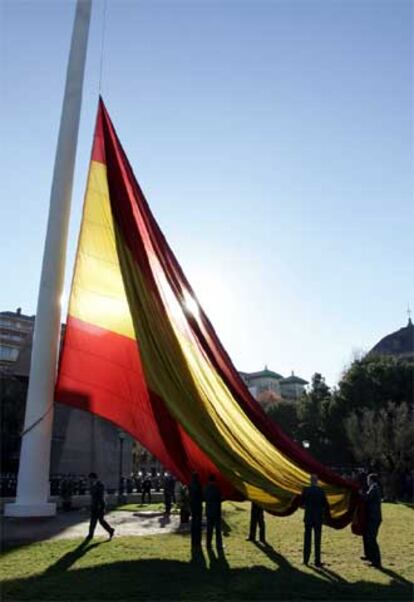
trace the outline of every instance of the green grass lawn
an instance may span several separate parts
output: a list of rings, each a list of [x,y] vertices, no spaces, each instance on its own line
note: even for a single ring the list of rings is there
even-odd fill
[[[6,550],[0,563],[2,579],[2,600],[208,600],[358,600],[412,600],[412,588],[410,582],[414,576],[413,509],[403,505],[383,504],[384,519],[379,538],[385,569],[381,571],[366,566],[358,559],[362,553],[362,539],[351,534],[350,528],[339,531],[323,528],[323,559],[327,564],[326,570],[301,565],[303,527],[301,511],[288,518],[266,517],[267,537],[272,547],[264,548],[244,540],[248,530],[249,504],[227,502],[224,506],[225,557],[208,556],[205,549],[203,557],[191,562],[188,534],[116,538],[110,542],[98,538],[86,547],[80,547],[81,540],[65,540],[37,543]]]

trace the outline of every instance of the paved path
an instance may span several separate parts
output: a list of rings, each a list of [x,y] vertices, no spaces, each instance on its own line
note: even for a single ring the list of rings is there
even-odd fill
[[[2,540],[7,543],[12,542],[21,542],[81,538],[85,537],[88,532],[89,519],[88,512],[75,510],[67,513],[60,513],[51,518],[24,519],[8,518],[2,517],[0,526],[1,530]],[[150,511],[140,511],[134,512],[113,510],[104,515],[108,523],[115,528],[115,538],[121,536],[140,536],[161,534],[182,531],[179,524],[179,514],[173,514],[167,517],[162,512]],[[98,524],[95,533],[95,537],[106,537],[107,535],[104,529]]]

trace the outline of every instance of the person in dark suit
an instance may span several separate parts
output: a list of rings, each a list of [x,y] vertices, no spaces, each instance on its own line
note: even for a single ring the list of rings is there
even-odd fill
[[[368,489],[367,484],[368,472],[367,474],[365,471],[358,474],[357,478],[359,485],[359,494],[364,498],[366,493]],[[364,512],[364,517],[363,522],[364,526],[363,539],[363,556],[359,557],[363,560],[368,561],[368,554],[366,542],[365,523],[366,516]]]
[[[359,491],[366,502],[366,522],[363,535],[364,549],[364,556],[360,559],[370,561],[372,566],[379,568],[381,567],[381,555],[379,546],[377,541],[377,537],[380,525],[382,521],[381,504],[382,495],[377,474],[371,473],[368,477],[367,481],[368,485],[368,489],[366,493]]]
[[[216,547],[218,552],[222,552],[223,548],[221,526],[221,494],[218,486],[217,485],[215,475],[211,474],[209,477],[209,481],[204,491],[204,497],[206,504],[207,532],[207,548],[212,549],[212,543],[213,531],[215,531],[216,539]]]
[[[145,502],[146,497],[148,496],[149,503],[151,503],[151,488],[152,482],[151,484],[151,480],[148,475],[144,480],[142,484],[141,504],[144,504]]]
[[[171,476],[167,473],[165,473],[163,486],[164,492],[165,514],[170,516],[171,511],[173,496],[173,492],[174,482]]]
[[[202,487],[197,472],[193,472],[189,487],[190,506],[191,514],[191,544],[193,552],[201,548],[202,515],[202,510],[203,498]]]
[[[249,535],[246,539],[246,541],[256,541],[256,535],[257,527],[259,527],[259,539],[261,543],[266,544],[264,512],[263,508],[252,502],[251,507],[250,524]]]
[[[310,480],[311,486],[304,488],[301,498],[301,503],[304,507],[304,523],[305,525],[304,540],[303,561],[306,566],[308,564],[311,552],[311,548],[312,530],[314,534],[315,566],[322,566],[321,557],[321,541],[322,525],[325,513],[329,513],[329,508],[326,495],[322,488],[318,486],[318,480],[317,475],[312,474]]]
[[[97,522],[108,532],[110,541],[112,538],[115,531],[104,519],[105,505],[105,501],[104,497],[105,491],[103,483],[98,478],[97,474],[92,471],[89,475],[90,484],[91,506],[91,513],[89,529],[89,533],[86,539],[90,541],[93,537]]]

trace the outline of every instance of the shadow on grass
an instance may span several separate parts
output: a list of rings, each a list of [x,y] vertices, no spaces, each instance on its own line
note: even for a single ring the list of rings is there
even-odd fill
[[[285,558],[277,552],[271,545],[258,542],[254,542],[254,545],[271,559],[276,564],[287,569],[291,566]],[[312,565],[308,565],[308,568],[312,570],[319,575],[333,582],[348,583],[343,577],[325,565],[318,567]],[[383,573],[390,577],[395,582],[408,588],[412,588],[412,583],[394,571],[386,567],[380,567],[382,568],[372,569]]]
[[[45,540],[57,535],[63,531],[82,522],[88,523],[89,519],[89,511],[76,509],[68,512],[60,512],[55,516],[51,517],[27,518],[20,518],[0,517],[1,545],[2,553],[7,553],[8,550],[17,547],[28,545],[34,542]],[[86,524],[85,531],[89,528]]]
[[[232,529],[231,528],[229,524],[225,519],[226,518],[222,518],[221,524],[222,528],[222,533],[224,537],[229,537]]]
[[[57,574],[62,573],[70,569],[72,565],[87,553],[101,545],[110,541],[102,542],[90,543],[90,539],[86,539],[74,549],[66,554],[53,565],[52,565],[45,571],[45,575]]]
[[[387,585],[362,581],[350,584],[332,571],[318,570],[316,574],[304,572],[293,566],[270,546],[258,546],[258,564],[261,551],[274,562],[274,570],[259,565],[246,568],[231,568],[224,554],[216,554],[210,550],[207,560],[201,548],[190,562],[150,559],[116,562],[85,568],[74,568],[75,562],[100,543],[87,546],[81,544],[50,567],[41,575],[24,579],[3,581],[2,600],[60,600],[138,600],[142,601],[165,600],[196,601],[215,600],[292,600],[341,600],[345,601],[412,600],[412,590],[409,583],[391,571],[384,570],[393,580]]]
[[[318,567],[309,564],[309,568],[314,571],[321,576],[333,582],[337,582],[346,583],[348,582],[341,576],[337,573],[332,570],[327,568],[326,566]]]
[[[217,551],[219,552],[214,552],[212,548],[207,548],[207,553],[209,561],[209,570],[215,573],[220,572],[225,572],[229,571],[230,567],[226,558],[223,550]]]
[[[170,514],[167,514],[165,513],[161,516],[160,516],[158,521],[161,528],[164,528],[171,523],[171,518]]]
[[[409,581],[394,571],[388,568],[383,566],[383,567],[375,569],[376,570],[383,573],[387,575],[392,579],[399,583],[411,587],[409,588],[413,588],[413,584]],[[412,594],[414,594],[413,590],[412,589]]]

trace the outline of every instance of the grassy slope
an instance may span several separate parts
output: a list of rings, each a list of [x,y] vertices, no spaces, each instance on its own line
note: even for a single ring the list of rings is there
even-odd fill
[[[400,505],[383,504],[384,521],[381,527],[379,540],[383,555],[384,573],[366,566],[358,559],[362,552],[360,538],[352,535],[349,528],[339,531],[325,528],[323,534],[323,560],[328,563],[327,570],[319,570],[301,565],[303,524],[301,512],[284,519],[267,516],[267,535],[272,548],[266,549],[244,541],[248,528],[249,504],[228,503],[224,507],[226,559],[209,558],[204,549],[204,558],[191,563],[188,535],[170,535],[116,538],[111,542],[98,538],[87,548],[79,548],[80,540],[66,540],[39,543],[12,549],[5,553],[0,565],[3,580],[2,599],[51,600],[188,600],[358,600],[412,600],[412,589],[409,582],[414,576],[413,509]]]

